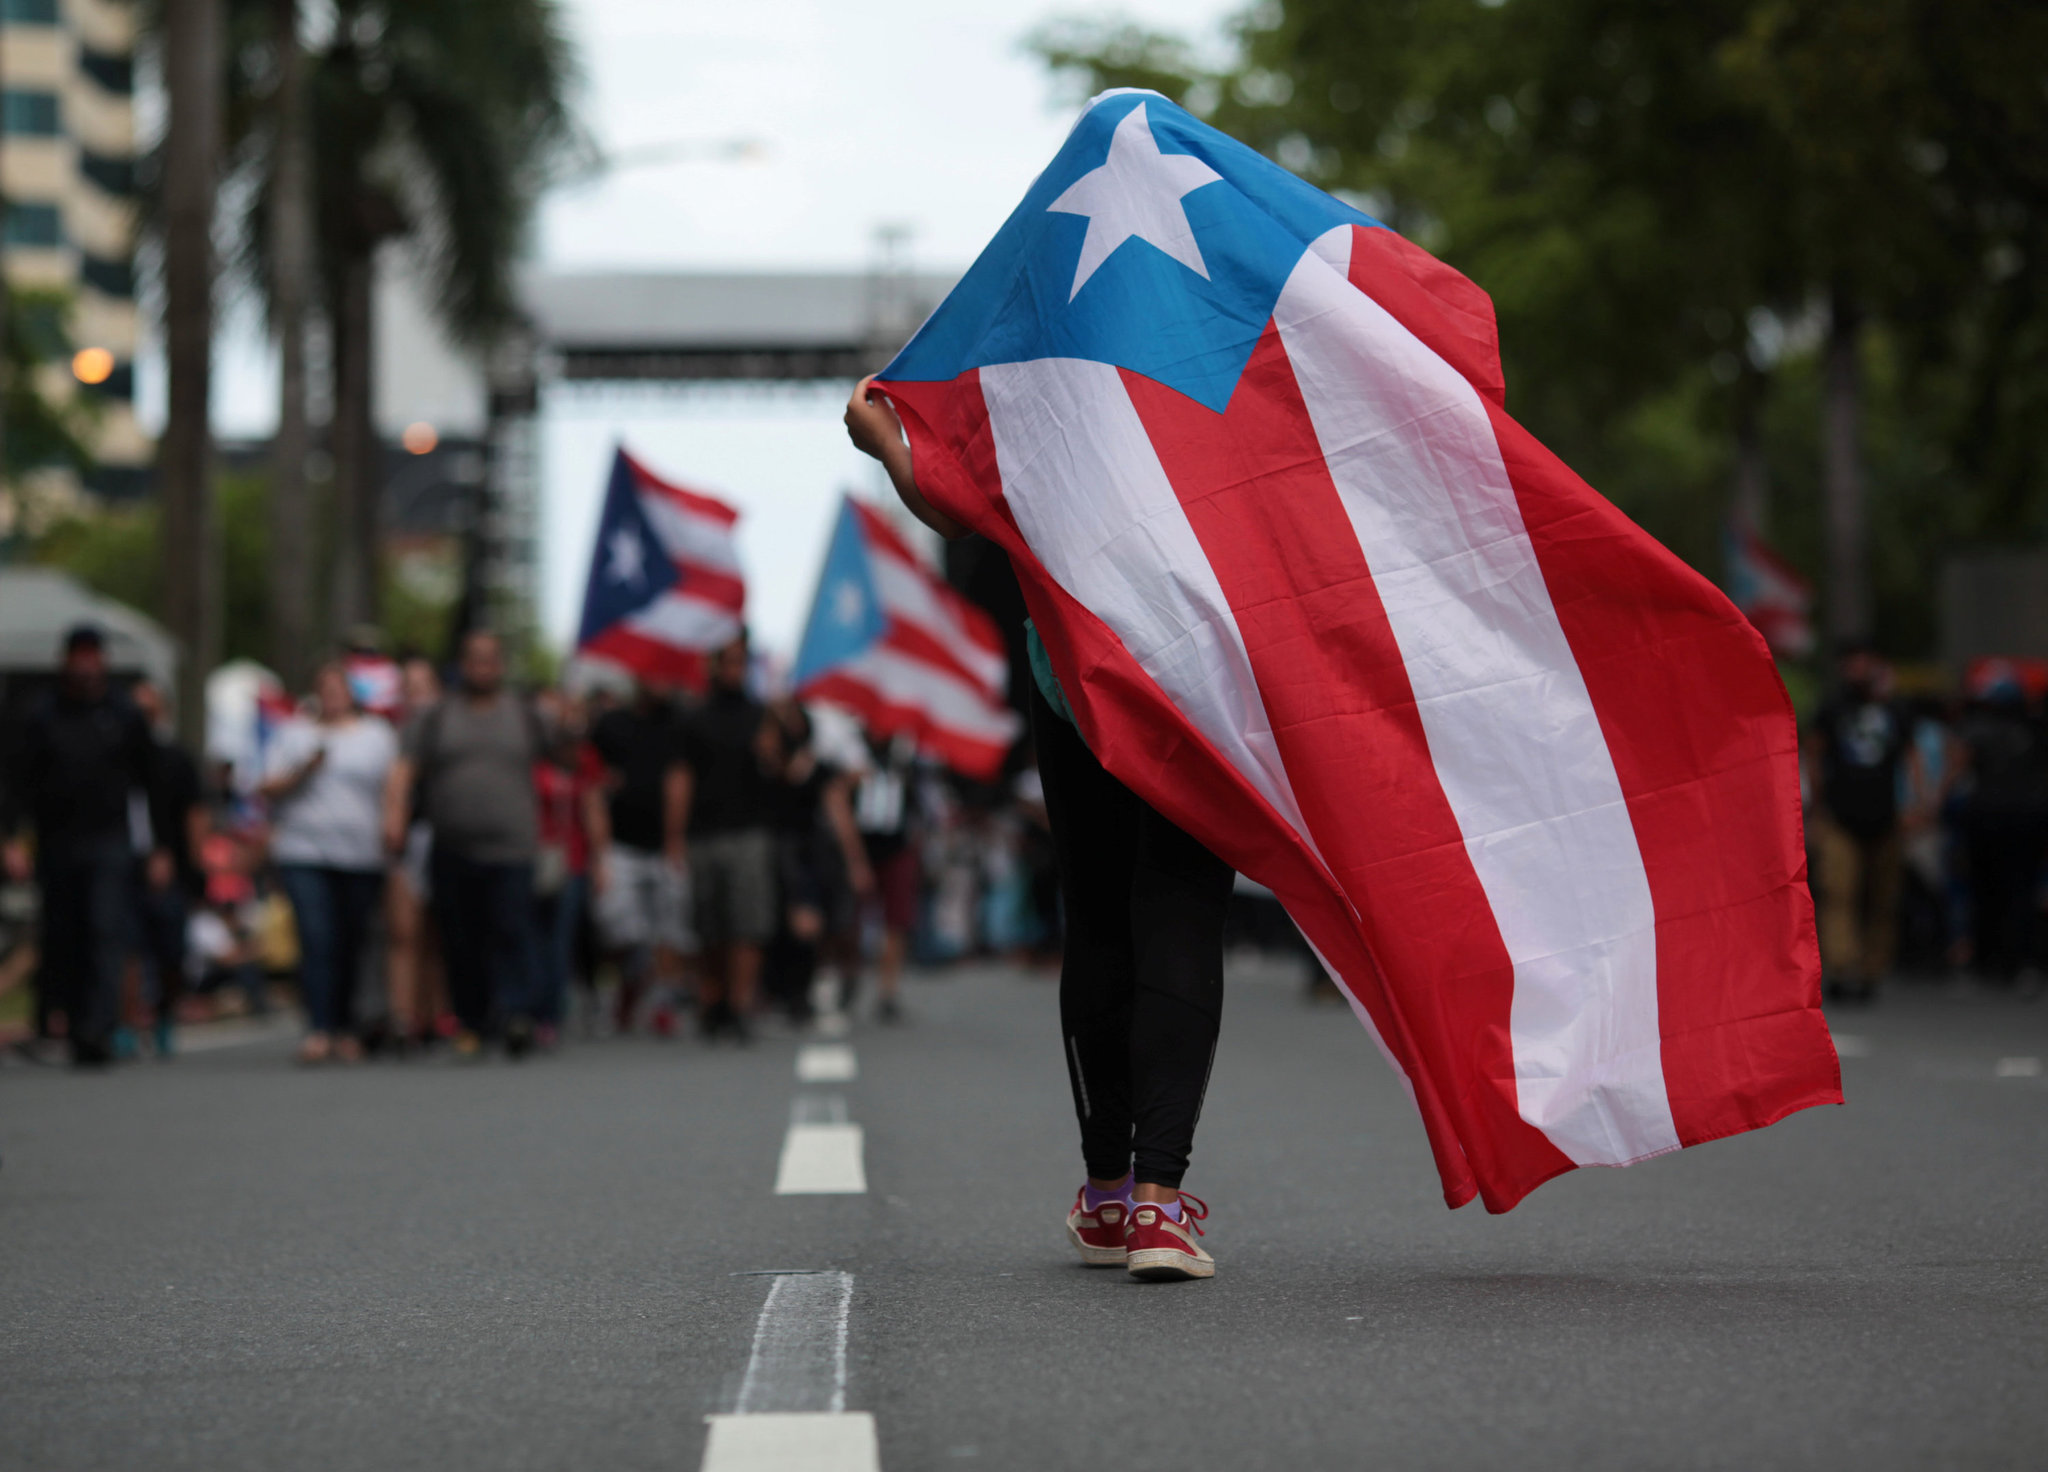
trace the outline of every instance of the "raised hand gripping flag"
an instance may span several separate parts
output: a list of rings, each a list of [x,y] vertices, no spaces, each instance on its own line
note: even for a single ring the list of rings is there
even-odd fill
[[[577,644],[577,655],[618,664],[641,678],[698,688],[705,684],[706,653],[727,644],[742,631],[745,589],[734,538],[739,511],[715,498],[662,481],[621,449],[617,450],[593,550]]]
[[[1406,1083],[1422,1116],[1450,1206],[1479,1196],[1497,1212],[1574,1165],[1623,1165],[1840,1100],[1839,1069],[1819,1008],[1819,962],[1805,877],[1793,714],[1762,641],[1727,599],[1602,499],[1507,416],[1490,299],[1428,254],[1153,94],[1124,91],[1098,97],[976,265],[881,377],[908,430],[918,485],[939,508],[1005,547],[1084,736],[1107,768],[1155,807],[1282,899]]]
[[[1021,725],[1003,699],[1007,670],[1005,648],[993,620],[937,577],[879,512],[849,497],[843,503],[796,662],[793,681],[798,696],[839,705],[857,714],[871,734],[882,739],[907,732],[929,753],[960,772],[984,780],[995,777]]]

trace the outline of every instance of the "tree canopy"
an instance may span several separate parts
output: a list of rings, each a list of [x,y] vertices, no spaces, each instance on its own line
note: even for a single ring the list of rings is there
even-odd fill
[[[1685,557],[1715,572],[1741,425],[1753,424],[1773,488],[1770,535],[1810,574],[1821,569],[1818,347],[1831,310],[1852,302],[1864,318],[1865,421],[1879,637],[1901,654],[1931,651],[1938,553],[1970,542],[2048,537],[2048,318],[2038,265],[2048,253],[2048,10],[1996,0],[1266,0],[1234,24],[1227,56],[1205,60],[1188,39],[1106,20],[1059,21],[1030,43],[1076,89],[1150,85],[1413,238],[1488,289],[1497,304],[1511,411],[1601,489]]]

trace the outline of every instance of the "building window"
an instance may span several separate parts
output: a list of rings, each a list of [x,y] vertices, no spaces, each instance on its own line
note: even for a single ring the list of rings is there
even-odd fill
[[[59,102],[57,95],[49,92],[7,89],[0,96],[0,129],[10,135],[35,136],[56,136],[60,133]]]
[[[133,65],[130,56],[96,51],[88,47],[81,46],[79,57],[79,68],[102,89],[112,94],[123,96],[131,95],[133,90]]]
[[[63,243],[63,229],[59,208],[53,204],[17,203],[6,205],[4,237],[6,245],[14,247],[57,247]]]
[[[78,166],[80,174],[108,194],[124,198],[134,193],[136,168],[133,160],[93,152],[81,149]]]
[[[54,25],[59,23],[59,0],[0,0],[0,21],[16,24]]]
[[[133,298],[134,293],[134,273],[132,261],[125,259],[107,259],[86,255],[80,262],[80,279],[83,284],[106,296],[121,299]]]

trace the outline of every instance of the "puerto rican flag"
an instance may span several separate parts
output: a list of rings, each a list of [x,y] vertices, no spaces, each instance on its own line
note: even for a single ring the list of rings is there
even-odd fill
[[[742,633],[745,587],[734,536],[738,510],[712,497],[659,479],[620,447],[616,454],[592,554],[576,654],[622,666],[641,679],[699,689],[706,683],[706,655]]]
[[[848,496],[835,527],[792,677],[797,696],[842,706],[859,717],[870,735],[883,740],[907,732],[929,754],[965,774],[985,781],[995,777],[1022,724],[1005,702],[1007,659],[999,629],[986,612],[970,603],[932,571],[879,511]]]
[[[1729,597],[1758,630],[1773,652],[1797,659],[1811,653],[1817,643],[1810,615],[1812,596],[1811,585],[1745,521],[1737,518],[1728,524],[1725,543]]]
[[[1412,244],[1149,92],[1100,96],[979,261],[889,368],[880,383],[905,420],[919,486],[940,509],[1006,548],[1086,741],[1113,775],[1283,901],[1405,1081],[1422,1116],[1449,1203],[1506,1211],[1541,1182],[1578,1165],[1624,1165],[1840,1100],[1839,1068],[1819,1006],[1819,966],[1805,873],[1793,713],[1763,642],[1730,601],[1596,494],[1507,415],[1491,303],[1483,291]]]

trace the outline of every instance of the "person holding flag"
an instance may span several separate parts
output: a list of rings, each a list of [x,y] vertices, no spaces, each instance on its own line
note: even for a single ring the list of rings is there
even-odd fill
[[[1097,774],[1072,746],[1042,765],[1072,899],[1119,821],[1129,877],[1121,928],[1072,926],[1062,971],[1066,1053],[1091,1178],[1068,1221],[1077,1244],[1144,1276],[1207,1277],[1178,1180],[1206,1077],[1211,938],[1177,919],[1233,868],[1274,890],[1397,1073],[1422,1117],[1448,1203],[1508,1211],[1542,1182],[1582,1165],[1627,1165],[1841,1099],[1839,1067],[1820,1008],[1819,959],[1806,880],[1793,714],[1763,639],[1726,597],[1620,514],[1508,417],[1491,301],[1478,287],[1378,223],[1150,92],[1120,88],[1095,99],[982,257],[882,374],[859,385],[846,418],[856,445],[881,459],[906,506],[943,534],[981,533],[1009,554],[1039,642],[1036,711],[1057,752],[1062,708]],[[1089,1025],[1128,1038],[1126,1073],[1091,1061]],[[1135,1172],[1129,1207],[1104,1188],[1125,1158]],[[1097,988],[1100,1018],[1065,1001]]]

